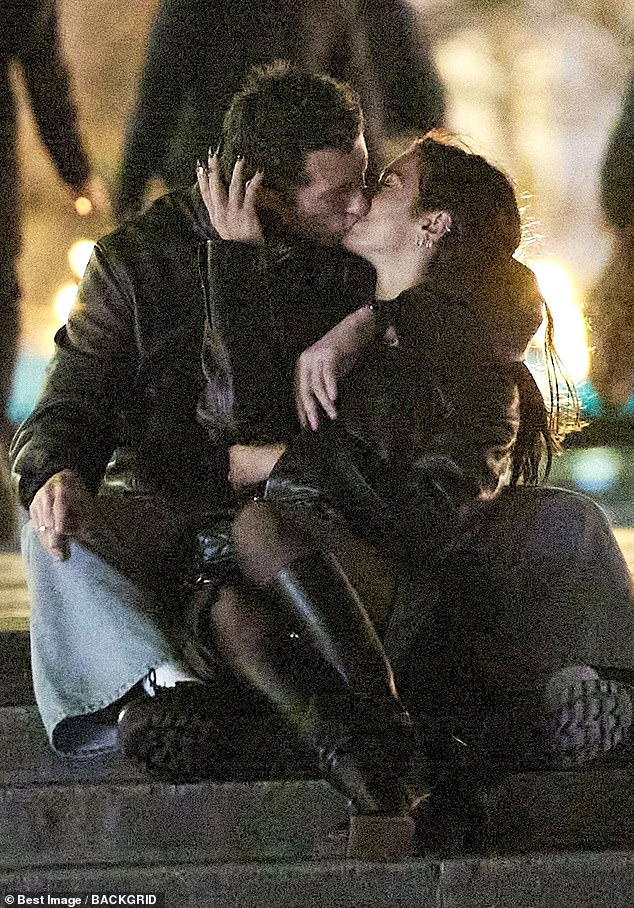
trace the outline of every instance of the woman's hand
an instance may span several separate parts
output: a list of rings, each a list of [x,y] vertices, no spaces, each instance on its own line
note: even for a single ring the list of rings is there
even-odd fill
[[[275,465],[286,449],[286,444],[276,444],[259,446],[235,444],[229,448],[229,481],[232,487],[236,490],[249,485],[254,485],[267,479]]]
[[[303,429],[308,426],[313,430],[318,429],[320,408],[333,420],[337,417],[336,403],[338,394],[337,381],[351,369],[363,349],[375,335],[375,315],[366,305],[345,318],[320,339],[302,353],[296,364],[294,378],[295,405],[299,422]]]
[[[213,225],[222,239],[258,244],[264,243],[261,225],[255,207],[256,196],[263,177],[262,171],[258,171],[250,181],[244,182],[244,158],[237,158],[228,192],[223,184],[220,174],[220,162],[217,154],[209,157],[207,169],[200,162],[197,167],[197,179],[201,194]]]

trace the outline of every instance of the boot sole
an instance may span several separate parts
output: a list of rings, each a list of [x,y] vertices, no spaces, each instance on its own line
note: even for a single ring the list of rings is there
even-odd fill
[[[549,748],[554,759],[565,768],[583,765],[622,747],[625,742],[632,724],[634,712],[631,689],[616,681],[594,679],[578,681],[548,695],[547,702],[549,714]]]

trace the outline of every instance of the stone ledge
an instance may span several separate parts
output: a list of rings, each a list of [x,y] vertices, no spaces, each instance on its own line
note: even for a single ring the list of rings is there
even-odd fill
[[[442,908],[629,908],[634,904],[634,854],[627,852],[606,852],[602,853],[549,855],[533,854],[519,858],[482,860],[467,858],[441,862],[424,860],[388,865],[335,862],[270,865],[163,864],[59,867],[0,873],[0,901],[6,893],[59,891],[74,892],[163,892],[167,908],[307,908]]]

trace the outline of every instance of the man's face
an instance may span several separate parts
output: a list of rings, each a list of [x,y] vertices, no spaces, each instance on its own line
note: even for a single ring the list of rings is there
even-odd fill
[[[380,175],[377,189],[373,196],[368,214],[357,222],[343,240],[344,247],[355,254],[370,258],[373,253],[388,254],[397,253],[416,244],[421,218],[413,212],[420,193],[419,184],[420,156],[415,146],[391,162]]]
[[[296,191],[294,211],[288,213],[293,232],[323,243],[338,243],[349,229],[370,209],[365,184],[365,175],[368,159],[367,146],[361,134],[350,152],[327,148],[309,153],[306,159],[305,169],[306,183]]]

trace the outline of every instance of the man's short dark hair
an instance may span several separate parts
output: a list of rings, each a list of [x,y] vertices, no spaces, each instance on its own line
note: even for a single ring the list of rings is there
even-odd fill
[[[224,119],[221,158],[224,180],[229,182],[238,154],[245,158],[245,175],[249,178],[258,169],[264,172],[264,186],[283,191],[303,184],[306,157],[312,152],[327,148],[349,152],[365,126],[358,95],[349,85],[325,75],[311,73],[280,61],[274,64],[252,69],[244,86],[234,97]]]

